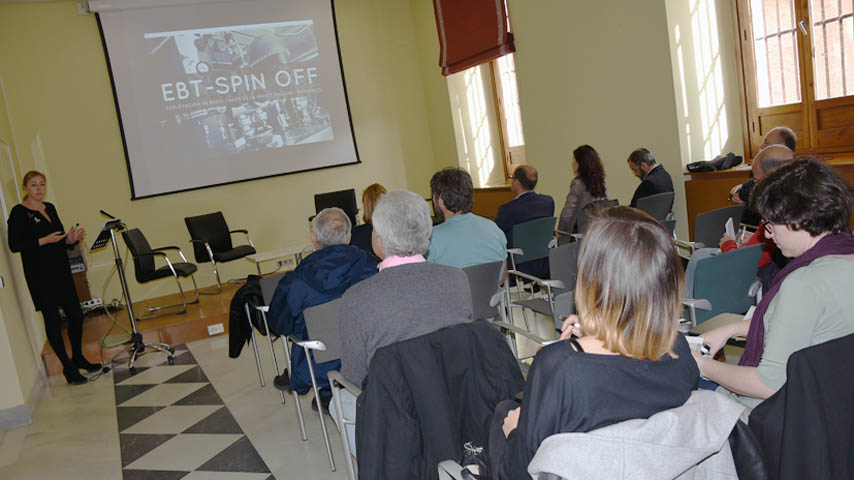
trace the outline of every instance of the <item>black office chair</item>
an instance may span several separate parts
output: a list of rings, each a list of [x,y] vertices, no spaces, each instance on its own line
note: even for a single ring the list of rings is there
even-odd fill
[[[247,229],[230,230],[221,212],[214,213],[184,218],[191,237],[196,263],[210,262],[212,263],[218,289],[214,292],[201,292],[208,294],[218,293],[222,290],[221,282],[216,263],[224,263],[254,254],[256,250]],[[231,233],[242,233],[246,235],[248,245],[242,245],[234,246],[231,237]]]
[[[168,246],[152,249],[144,235],[139,229],[135,228],[122,232],[122,236],[133,258],[136,281],[140,283],[145,283],[172,275],[178,285],[181,298],[181,303],[169,305],[149,307],[148,312],[160,312],[139,317],[140,320],[147,319],[166,314],[175,314],[186,313],[187,305],[199,302],[199,291],[193,276],[197,269],[196,265],[188,262],[179,247],[173,246]],[[188,303],[178,277],[189,277],[193,283],[196,297]],[[165,252],[167,250],[176,250],[183,261],[172,263]],[[156,267],[155,259],[158,255],[165,260],[166,265],[159,268]],[[161,310],[182,306],[181,311],[167,312]]]
[[[358,209],[357,207],[355,189],[348,189],[338,191],[323,193],[314,195],[314,199],[316,214],[326,208],[335,207],[341,208],[347,215],[351,222],[351,226],[357,226],[357,221]],[[309,222],[315,217],[311,216]]]

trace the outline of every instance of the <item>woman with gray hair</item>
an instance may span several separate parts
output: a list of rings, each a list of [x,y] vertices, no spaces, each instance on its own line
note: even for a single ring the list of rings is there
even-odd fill
[[[424,256],[428,249],[432,226],[428,205],[422,197],[411,191],[395,190],[382,196],[373,213],[373,249],[383,261],[378,265],[379,273],[351,287],[342,297],[341,317],[339,326],[342,340],[342,375],[353,384],[361,387],[367,375],[370,361],[377,349],[390,344],[431,333],[442,328],[472,320],[472,305],[470,289],[465,273],[459,268],[426,262]],[[355,419],[355,399],[342,396],[344,419]],[[351,446],[355,446],[353,431],[349,430]]]

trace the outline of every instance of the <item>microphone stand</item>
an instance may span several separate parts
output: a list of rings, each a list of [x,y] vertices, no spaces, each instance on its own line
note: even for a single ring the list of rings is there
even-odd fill
[[[133,311],[132,302],[123,266],[123,262],[117,245],[116,232],[126,229],[124,224],[118,219],[104,211],[100,209],[100,213],[110,219],[105,223],[90,250],[102,247],[109,240],[112,244],[116,266],[122,290],[126,300],[131,329],[131,338],[124,343],[132,345],[112,357],[111,364],[115,362],[118,357],[128,353],[128,368],[131,375],[135,375],[137,370],[134,364],[137,358],[148,348],[167,353],[167,361],[169,365],[174,365],[174,348],[165,343],[145,343],[142,335],[137,327],[135,315]]]

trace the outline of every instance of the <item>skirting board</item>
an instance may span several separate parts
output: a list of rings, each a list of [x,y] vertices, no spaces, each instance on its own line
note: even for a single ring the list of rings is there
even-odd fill
[[[14,428],[30,424],[32,420],[29,409],[25,403],[17,406],[2,410],[0,410],[0,431]]]

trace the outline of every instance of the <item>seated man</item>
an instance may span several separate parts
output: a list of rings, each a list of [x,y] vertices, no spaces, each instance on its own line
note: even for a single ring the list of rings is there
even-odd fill
[[[639,148],[631,153],[627,160],[628,165],[636,177],[640,179],[641,183],[635,191],[630,204],[631,207],[636,207],[639,199],[656,194],[674,191],[672,178],[662,165],[656,163],[655,157],[647,148]]]
[[[494,222],[471,213],[473,206],[473,185],[469,173],[459,168],[446,168],[434,174],[430,182],[431,193],[435,212],[444,218],[444,222],[434,228],[432,234],[426,259],[430,262],[462,268],[474,265],[504,260],[507,254],[506,249],[507,242],[504,234]]]
[[[540,194],[534,191],[538,178],[537,170],[533,167],[528,165],[523,165],[516,168],[513,173],[513,179],[511,183],[511,191],[516,197],[511,201],[500,206],[495,221],[496,225],[503,231],[507,239],[508,248],[514,246],[512,237],[513,227],[518,224],[541,218],[554,217],[554,201],[552,196]],[[543,278],[548,278],[548,258],[530,261],[516,266],[518,270]]]
[[[311,239],[316,251],[304,259],[295,270],[286,274],[279,282],[270,305],[268,319],[270,330],[279,335],[294,335],[301,339],[308,338],[303,312],[310,307],[337,299],[351,286],[377,273],[377,264],[362,250],[349,244],[351,233],[351,223],[345,212],[339,208],[327,208],[318,213],[312,221]],[[292,348],[291,353],[292,370],[289,385],[289,389],[302,395],[307,393],[312,387],[311,379],[303,348]],[[328,386],[327,371],[340,369],[340,359],[314,365],[315,376],[320,388],[321,401],[327,405],[331,395]],[[287,372],[276,378],[275,385],[281,389],[288,388]]]
[[[359,387],[363,386],[371,359],[377,349],[396,342],[420,336],[448,326],[471,321],[473,314],[471,294],[466,274],[457,268],[425,262],[424,256],[429,246],[432,223],[428,206],[421,197],[413,192],[397,190],[382,196],[373,213],[373,249],[382,260],[377,275],[350,288],[342,297],[340,330],[343,350],[341,372],[348,381]],[[355,419],[355,397],[342,396],[344,418]],[[353,432],[349,432],[354,447]]]

